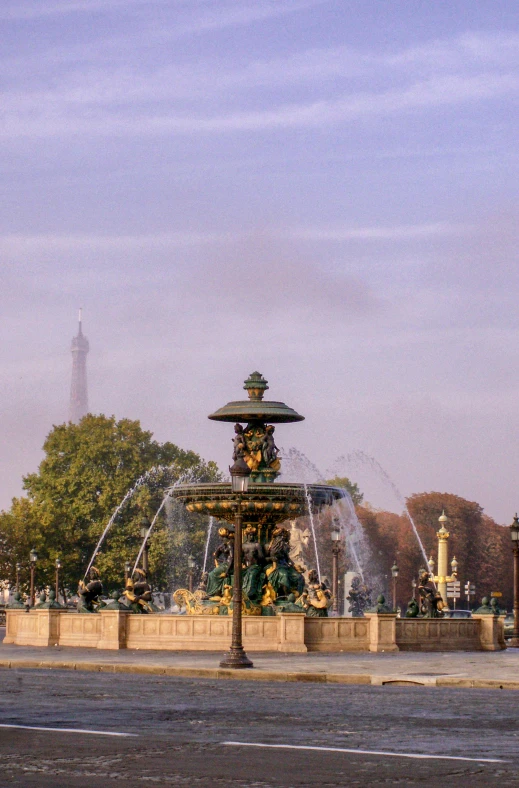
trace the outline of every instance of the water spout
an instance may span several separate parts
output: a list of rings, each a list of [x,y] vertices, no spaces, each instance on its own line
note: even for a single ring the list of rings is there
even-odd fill
[[[304,491],[308,506],[308,510],[313,539],[315,552],[316,566],[319,582],[321,581],[321,575],[319,558],[314,519],[312,507],[312,500],[308,490],[307,484],[305,482],[304,487]]]

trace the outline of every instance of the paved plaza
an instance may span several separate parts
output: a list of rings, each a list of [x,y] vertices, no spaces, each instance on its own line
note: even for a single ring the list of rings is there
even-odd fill
[[[519,761],[516,693],[501,690],[343,685],[305,683],[241,681],[60,671],[18,669],[0,670],[0,786],[90,788],[190,786],[196,788],[296,788],[401,785],[518,786]]]
[[[38,668],[152,674],[207,678],[234,678],[243,680],[298,681],[374,684],[410,682],[424,686],[471,687],[519,690],[519,648],[496,652],[459,652],[437,653],[401,652],[396,654],[348,653],[310,653],[306,654],[252,653],[255,668],[251,671],[223,671],[218,667],[223,654],[219,652],[181,652],[138,650],[105,651],[91,648],[44,647],[31,647],[1,644],[0,649],[0,668]]]

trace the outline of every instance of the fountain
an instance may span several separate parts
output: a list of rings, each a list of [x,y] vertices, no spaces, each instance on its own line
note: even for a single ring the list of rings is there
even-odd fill
[[[288,611],[327,614],[327,606],[322,604],[319,594],[303,594],[305,579],[302,569],[290,559],[290,532],[280,524],[304,515],[309,515],[313,536],[318,584],[322,586],[315,532],[314,514],[343,497],[343,490],[325,484],[283,483],[276,481],[281,472],[281,458],[274,439],[275,425],[301,421],[304,417],[282,402],[263,400],[268,383],[259,372],[253,372],[243,385],[249,399],[230,402],[209,416],[210,420],[234,423],[233,460],[242,456],[250,471],[251,483],[241,503],[244,534],[243,555],[244,615],[269,616]],[[233,584],[234,525],[237,503],[229,481],[209,484],[180,484],[170,490],[169,495],[184,505],[188,511],[207,515],[228,524],[218,530],[222,541],[214,554],[216,565],[209,574],[207,588],[192,592],[179,588],[174,595],[175,602],[190,615],[227,614],[232,611],[230,590]]]
[[[170,487],[144,537],[139,557],[143,552],[154,523],[168,501],[182,505],[188,511],[210,517],[205,549],[203,570],[208,569],[210,537],[216,532],[221,541],[212,554],[215,566],[204,574],[197,590],[179,588],[173,596],[181,614],[156,610],[144,568],[128,566],[124,602],[116,590],[109,601],[104,600],[101,578],[93,562],[104,539],[134,486],[111,518],[88,566],[89,582],[81,581],[79,612],[45,605],[26,611],[17,605],[7,610],[6,644],[79,647],[222,651],[228,647],[232,635],[231,652],[239,647],[243,623],[243,645],[250,651],[306,652],[313,651],[494,650],[504,648],[502,616],[476,615],[470,621],[440,618],[433,614],[440,609],[435,589],[427,585],[425,574],[419,592],[428,605],[428,619],[411,609],[409,617],[400,619],[380,595],[375,606],[366,610],[372,590],[369,548],[350,499],[341,488],[307,480],[299,482],[279,482],[282,458],[274,437],[275,425],[299,422],[304,417],[282,402],[263,400],[269,383],[256,371],[243,384],[249,399],[230,402],[209,416],[210,420],[234,423],[232,482],[200,482],[188,477]],[[342,535],[349,558],[357,568],[359,579],[351,589],[349,601],[355,612],[354,617],[327,617],[332,595],[320,575],[318,544],[326,545],[328,520],[333,522],[333,533]],[[310,567],[299,561],[311,536],[317,565]],[[239,493],[236,481],[238,466],[247,481]],[[296,518],[307,518],[309,530],[297,529]],[[227,668],[231,660],[227,656],[220,665]]]

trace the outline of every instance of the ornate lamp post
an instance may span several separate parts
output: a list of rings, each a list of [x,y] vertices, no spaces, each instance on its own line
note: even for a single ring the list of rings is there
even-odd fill
[[[340,538],[340,528],[336,520],[334,520],[331,528],[332,550],[333,563],[332,564],[332,592],[333,596],[332,609],[334,613],[338,613],[338,597],[339,593],[338,588],[338,558],[341,550],[339,542]]]
[[[188,589],[191,593],[193,590],[193,572],[196,567],[196,563],[192,555],[190,555],[187,560],[188,568]]]
[[[130,562],[126,560],[124,567],[124,574],[125,586],[127,585],[128,579],[129,579],[132,567]]]
[[[55,567],[56,571],[55,576],[55,596],[56,602],[58,602],[59,586],[59,577],[60,569],[62,568],[62,564],[60,558],[58,557],[55,561]]]
[[[231,648],[220,664],[224,668],[250,668],[254,665],[246,656],[242,643],[242,496],[247,493],[251,471],[242,456],[238,456],[233,465],[229,469],[231,476],[232,491],[236,496],[236,512],[234,520],[235,531],[234,536],[233,579],[233,619]]]
[[[20,575],[21,565],[20,563],[16,563],[15,567],[16,573],[16,591],[19,592],[20,588]]]
[[[149,569],[149,546],[147,540],[143,548],[142,558],[142,568],[147,576]],[[151,523],[148,517],[144,515],[141,520],[140,529],[140,535],[143,541],[145,539],[148,533]]]
[[[33,607],[35,603],[35,567],[38,557],[36,550],[32,549],[30,552],[30,606]]]
[[[399,572],[399,568],[397,564],[396,559],[391,569],[392,578],[393,582],[393,609],[396,610],[397,604],[397,580]]]
[[[514,579],[514,622],[511,640],[509,642],[509,647],[519,647],[519,520],[517,512],[510,528],[510,533],[512,541],[513,551]]]

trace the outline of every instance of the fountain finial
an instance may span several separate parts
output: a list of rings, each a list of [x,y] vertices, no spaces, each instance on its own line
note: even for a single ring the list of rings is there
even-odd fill
[[[262,374],[255,370],[244,383],[244,389],[246,390],[251,401],[261,401],[263,398],[264,392],[269,388],[267,380],[263,378]]]

